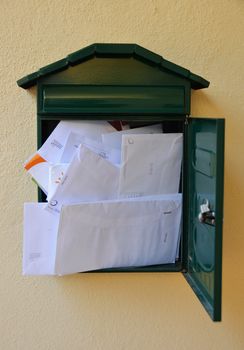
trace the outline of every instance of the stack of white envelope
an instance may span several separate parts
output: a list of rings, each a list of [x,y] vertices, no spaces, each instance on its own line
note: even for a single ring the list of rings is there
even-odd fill
[[[180,235],[182,199],[178,192],[181,172],[182,152],[182,134],[164,134],[160,124],[137,128],[117,131],[106,121],[61,121],[38,151],[26,162],[25,167],[47,196],[47,203],[26,203],[24,211],[24,230],[23,273],[27,275],[61,275],[104,268],[154,265],[159,264],[174,263],[178,255]]]

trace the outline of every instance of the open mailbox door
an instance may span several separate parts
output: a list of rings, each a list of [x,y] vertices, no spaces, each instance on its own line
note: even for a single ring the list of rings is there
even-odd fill
[[[187,225],[186,229],[187,233],[186,246],[186,268],[185,277],[199,299],[213,320],[216,321],[221,321],[221,300],[222,258],[222,232],[223,210],[223,190],[224,156],[224,119],[217,119],[189,118],[187,130],[187,149],[188,167],[186,176],[187,196]]]

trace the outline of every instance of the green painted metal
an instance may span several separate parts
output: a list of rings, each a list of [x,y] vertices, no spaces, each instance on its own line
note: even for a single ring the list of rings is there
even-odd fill
[[[187,271],[188,251],[188,213],[189,207],[188,184],[188,131],[188,122],[189,118],[186,118],[184,125],[183,132],[183,153],[182,176],[182,199],[183,203],[182,214],[182,230],[181,249],[182,271],[185,272]]]
[[[169,69],[161,69],[159,66],[146,64],[145,61],[139,60],[132,57],[123,56],[115,57],[102,57],[94,57],[85,61],[81,64],[75,65],[58,73],[46,75],[42,77],[38,80],[39,86],[53,84],[72,84],[102,86],[106,85],[111,86],[126,86],[130,85],[135,86],[147,86],[168,85],[172,86],[176,85],[186,86],[190,89],[192,84],[183,76],[172,73]]]
[[[35,72],[23,77],[17,81],[18,86],[23,87],[21,88],[27,89],[37,84],[37,82],[40,76],[38,72]]]
[[[130,113],[146,115],[152,112],[156,114],[164,114],[185,115],[189,110],[190,100],[190,96],[186,94],[184,86],[135,86],[127,85],[122,86],[100,85],[82,85],[52,84],[52,85],[42,85],[42,92],[38,107],[40,114],[56,114],[60,115],[67,114],[71,115],[78,114],[89,115],[93,114],[106,115],[113,114],[124,115]]]
[[[98,58],[102,59],[111,57],[112,58],[129,58],[141,61],[145,64],[150,66],[159,71],[164,71],[176,76],[181,77],[188,81],[193,89],[201,89],[209,86],[209,82],[203,78],[197,75],[192,73],[188,70],[164,59],[163,57],[136,44],[94,44],[70,54],[66,57],[60,60],[42,68],[41,69],[18,80],[17,83],[20,87],[26,89],[36,84],[40,79],[56,73],[61,70],[69,70],[71,66],[74,66],[85,62],[91,59]]]
[[[221,293],[222,249],[223,196],[224,151],[224,119],[205,119],[201,118],[197,119],[189,118],[188,131],[188,142],[187,149],[188,157],[187,184],[187,201],[186,201],[188,217],[187,224],[187,247],[184,243],[185,250],[183,255],[185,260],[187,257],[187,263],[183,263],[187,270],[185,277],[209,314],[214,321],[221,321]],[[205,224],[200,222],[198,216],[200,212],[200,205],[206,202],[207,199],[209,201],[211,211],[215,212],[215,224],[207,220]]]
[[[46,66],[40,69],[40,74],[41,76],[45,76],[49,74],[54,74],[67,68],[68,68],[69,64],[67,60],[65,59],[63,59],[61,60]]]
[[[157,115],[172,115],[172,119],[176,115],[182,115],[182,119],[185,119],[185,115],[190,113],[190,105],[191,85],[189,81],[182,76],[173,74],[168,70],[160,70],[159,67],[153,67],[139,60],[129,57],[116,58],[112,57],[102,58],[97,57],[88,60],[80,64],[64,70],[60,67],[59,71],[54,74],[44,76],[38,80],[38,114],[43,116],[50,115],[87,115],[91,116],[96,115],[119,115],[119,117],[130,114],[139,115],[141,116],[150,114]]]
[[[68,55],[67,57],[67,61],[71,66],[79,64],[95,56],[95,48],[93,44],[82,49]]]
[[[182,67],[176,64],[164,59],[165,60],[161,61],[161,67],[162,67],[170,71],[173,71],[178,74],[186,78],[189,78],[190,74],[192,74],[189,70]],[[192,85],[194,82],[194,78],[191,82]],[[205,84],[207,83],[203,83],[203,86],[207,85]],[[197,75],[196,77],[198,77]]]
[[[93,47],[94,45],[95,54],[102,57],[115,56],[121,56],[119,57],[126,56],[132,56],[137,46],[138,45],[132,44],[94,44]]]

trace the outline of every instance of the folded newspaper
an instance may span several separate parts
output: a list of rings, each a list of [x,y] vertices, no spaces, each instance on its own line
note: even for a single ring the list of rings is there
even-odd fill
[[[181,231],[182,196],[178,193],[180,180],[183,143],[182,133],[163,134],[161,124],[117,131],[107,121],[61,121],[42,146],[24,165],[27,171],[47,196],[47,202],[39,203],[25,203],[24,214],[23,275],[62,275],[114,267],[134,267],[160,264],[175,263],[178,256]]]

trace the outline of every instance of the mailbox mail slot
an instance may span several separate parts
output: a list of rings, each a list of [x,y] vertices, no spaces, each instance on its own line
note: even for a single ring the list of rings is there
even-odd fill
[[[38,147],[41,146],[60,120],[90,120],[127,121],[132,127],[162,122],[164,132],[182,132],[184,136],[184,149],[181,186],[183,197],[183,232],[181,242],[180,257],[175,264],[160,265],[134,268],[107,269],[102,271],[124,272],[182,272],[186,279],[213,320],[217,321],[221,320],[221,270],[222,248],[223,192],[224,136],[224,119],[196,118],[190,117],[190,103],[191,89],[208,88],[208,81],[146,49],[134,44],[94,44],[69,55],[65,58],[24,77],[17,82],[19,86],[25,89],[37,84]],[[39,202],[44,199],[43,193],[39,190]],[[198,213],[202,214],[200,221]]]

